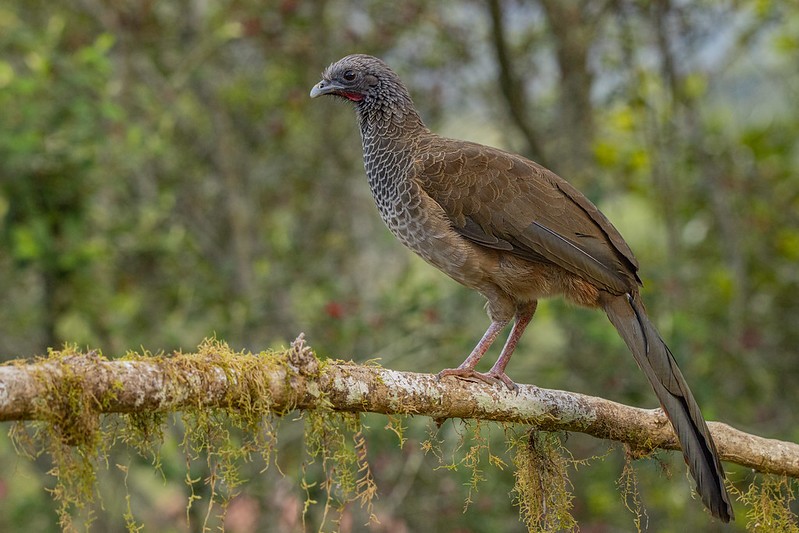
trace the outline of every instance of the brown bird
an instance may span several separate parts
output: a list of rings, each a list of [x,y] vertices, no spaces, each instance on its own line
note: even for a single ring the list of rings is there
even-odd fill
[[[311,91],[310,96],[332,95],[353,101],[360,127],[367,178],[381,217],[395,236],[406,246],[458,282],[484,295],[491,323],[481,340],[459,368],[443,370],[437,375],[470,378],[517,387],[504,371],[522,334],[534,315],[539,298],[560,295],[579,305],[603,309],[627,345],[649,381],[674,428],[702,499],[713,515],[727,523],[734,515],[724,483],[725,475],[712,438],[698,406],[669,349],[647,315],[639,293],[638,261],[615,227],[585,196],[553,172],[516,154],[470,142],[445,138],[432,133],[423,123],[403,82],[381,59],[359,54],[345,57],[324,70],[323,78]],[[475,367],[500,332],[514,318],[514,324],[498,359],[487,373],[476,372]]]

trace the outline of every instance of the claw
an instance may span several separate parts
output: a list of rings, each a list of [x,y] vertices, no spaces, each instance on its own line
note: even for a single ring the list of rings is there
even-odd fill
[[[515,392],[519,392],[519,386],[507,376],[504,372],[497,373],[490,372],[485,375],[489,376],[498,381],[504,383],[507,388]]]

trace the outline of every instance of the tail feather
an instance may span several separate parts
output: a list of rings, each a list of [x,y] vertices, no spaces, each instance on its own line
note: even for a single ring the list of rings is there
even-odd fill
[[[628,346],[653,388],[665,412],[673,425],[691,473],[697,483],[697,490],[704,503],[714,516],[727,523],[735,517],[724,484],[725,475],[710,433],[698,406],[672,354],[649,319],[638,295],[608,297],[603,306],[608,317]]]

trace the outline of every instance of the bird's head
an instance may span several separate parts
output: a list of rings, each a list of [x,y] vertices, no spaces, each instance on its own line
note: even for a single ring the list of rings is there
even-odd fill
[[[395,73],[381,60],[371,56],[360,54],[354,54],[345,57],[327,67],[323,73],[322,80],[313,87],[310,94],[312,98],[324,95],[332,95],[345,98],[351,101],[358,102],[362,101],[371,95],[375,96],[380,93],[381,80],[392,78],[399,81]]]
[[[327,67],[323,73],[322,78],[311,90],[310,95],[313,98],[324,95],[332,95],[350,100],[356,104],[359,111],[400,112],[413,107],[408,91],[395,72],[382,60],[368,55],[354,54],[345,57]]]

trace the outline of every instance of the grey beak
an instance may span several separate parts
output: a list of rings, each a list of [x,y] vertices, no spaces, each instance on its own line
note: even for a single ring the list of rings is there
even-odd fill
[[[310,97],[313,98],[324,95],[332,93],[341,88],[333,82],[325,80],[322,80],[313,87],[310,93]]]

